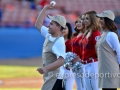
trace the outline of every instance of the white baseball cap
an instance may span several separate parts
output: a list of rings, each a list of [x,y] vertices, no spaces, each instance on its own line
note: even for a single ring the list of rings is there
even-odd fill
[[[61,25],[64,29],[66,25],[66,20],[64,16],[59,15],[53,16],[48,15],[48,17],[49,19],[54,21]]]
[[[114,21],[115,17],[114,13],[110,10],[106,10],[104,11],[100,14],[95,14],[99,17],[106,17]]]

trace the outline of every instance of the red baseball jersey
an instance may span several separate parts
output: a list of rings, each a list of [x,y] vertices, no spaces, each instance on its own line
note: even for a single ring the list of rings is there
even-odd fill
[[[66,52],[71,52],[72,51],[71,40],[69,39],[65,42],[66,48]]]
[[[81,52],[82,50],[81,55],[82,53],[81,57],[82,55],[81,59],[85,61],[89,59],[90,58],[98,59],[97,58],[97,54],[95,48],[96,43],[98,38],[100,35],[100,31],[98,30],[97,30],[93,31],[93,32],[89,38],[88,39],[84,38],[81,42],[82,49]]]
[[[72,52],[76,54],[81,58],[81,47],[82,49],[80,41],[82,37],[82,35],[78,36],[80,37],[74,37],[72,40]]]

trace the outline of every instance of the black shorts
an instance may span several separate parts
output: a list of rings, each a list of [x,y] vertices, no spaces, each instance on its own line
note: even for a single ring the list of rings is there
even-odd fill
[[[63,79],[57,79],[54,85],[52,90],[65,90],[64,85],[62,87],[62,83]]]

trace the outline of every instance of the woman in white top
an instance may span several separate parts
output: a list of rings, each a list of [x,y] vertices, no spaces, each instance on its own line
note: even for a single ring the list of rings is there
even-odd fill
[[[97,17],[101,18],[100,19],[100,23],[103,30],[103,32],[101,36],[100,36],[96,46],[97,46],[97,50],[98,58],[98,63],[99,79],[99,87],[103,89],[104,90],[117,90],[117,88],[120,88],[120,75],[119,77],[120,71],[120,41],[118,33],[117,28],[114,23],[114,19],[115,17],[112,11],[108,10],[105,10],[107,11],[103,11],[101,14],[97,14]]]

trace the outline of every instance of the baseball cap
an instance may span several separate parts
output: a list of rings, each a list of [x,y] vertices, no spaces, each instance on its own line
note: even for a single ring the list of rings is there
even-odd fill
[[[48,17],[49,19],[54,21],[61,25],[64,29],[66,25],[66,20],[64,16],[59,15],[53,16],[48,15]]]
[[[115,17],[114,13],[110,10],[106,10],[104,11],[100,14],[95,14],[99,17],[106,17],[114,21]]]

